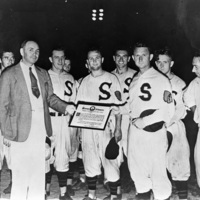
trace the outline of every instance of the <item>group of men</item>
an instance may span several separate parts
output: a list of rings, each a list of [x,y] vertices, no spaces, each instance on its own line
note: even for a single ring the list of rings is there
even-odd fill
[[[199,85],[200,71],[200,54],[196,54],[193,59],[193,71],[197,76],[185,90],[186,83],[170,70],[174,63],[173,56],[168,48],[158,49],[153,56],[149,46],[141,41],[134,45],[132,58],[139,71],[135,71],[127,66],[131,58],[127,49],[123,47],[116,48],[113,58],[116,66],[115,71],[109,72],[105,71],[102,65],[104,60],[101,50],[92,47],[88,50],[86,67],[88,68],[89,74],[77,81],[69,73],[70,67],[64,67],[70,63],[66,59],[65,50],[60,47],[53,48],[49,59],[52,64],[51,69],[47,71],[35,65],[39,57],[39,46],[37,42],[30,40],[22,42],[20,50],[22,59],[17,65],[4,69],[0,79],[0,127],[2,136],[1,155],[1,163],[5,154],[4,145],[9,151],[9,157],[5,159],[10,161],[10,168],[12,172],[11,200],[43,200],[49,196],[51,179],[54,168],[58,177],[60,191],[59,200],[71,200],[74,193],[72,187],[73,171],[78,155],[80,142],[82,149],[82,158],[88,190],[84,200],[96,200],[96,185],[98,176],[102,173],[102,165],[104,172],[104,178],[108,183],[110,194],[103,200],[122,200],[120,177],[120,167],[123,160],[123,156],[127,157],[129,171],[136,188],[136,199],[146,199],[165,200],[170,199],[172,191],[172,181],[176,184],[179,198],[186,200],[188,195],[187,182],[190,175],[190,164],[189,159],[190,153],[184,124],[181,120],[187,115],[186,109],[191,109],[194,113],[194,119],[196,123],[200,123]],[[110,105],[111,112],[104,130],[80,128],[73,128],[68,125],[79,101],[95,104]],[[106,147],[113,138],[119,147],[119,153],[116,159],[108,159],[105,155]],[[199,150],[200,136],[198,135],[195,151],[195,160],[198,184],[200,185],[200,161]],[[50,139],[48,143],[51,155],[46,158],[45,153],[45,144],[46,138]],[[150,65],[154,55],[156,69]]]

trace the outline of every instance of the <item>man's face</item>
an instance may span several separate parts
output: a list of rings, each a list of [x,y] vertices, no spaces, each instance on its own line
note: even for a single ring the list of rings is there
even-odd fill
[[[87,58],[88,67],[90,71],[97,71],[102,68],[103,59],[100,53],[95,51],[90,51],[88,54],[88,60]]]
[[[129,63],[130,57],[128,56],[128,52],[125,50],[118,50],[113,58],[115,62],[117,68],[121,69],[127,67],[128,61]]]
[[[193,67],[192,72],[193,72],[197,75],[196,76],[200,78],[200,57],[194,57],[192,63]]]
[[[65,56],[64,51],[60,50],[54,50],[52,53],[52,57],[50,57],[50,62],[51,60],[53,69],[60,71],[62,70],[65,63]]]
[[[168,75],[171,71],[171,67],[172,67],[174,63],[168,55],[160,55],[159,54],[158,59],[155,63],[158,69],[158,70],[164,74]]]
[[[32,65],[37,62],[37,61],[39,57],[39,48],[38,44],[32,41],[28,41],[24,47],[20,49],[20,52],[22,56],[22,59],[26,64],[31,65]]]
[[[137,47],[134,51],[134,53],[132,57],[135,62],[136,66],[141,70],[147,68],[151,67],[150,66],[150,62],[153,57],[152,53],[151,55],[147,47]]]
[[[65,65],[64,63],[63,69],[64,71],[69,72],[71,68],[71,61],[69,60],[65,60]]]
[[[0,60],[1,65],[2,63],[2,67],[6,68],[7,67],[13,64],[14,64],[15,60],[14,55],[12,52],[4,52],[2,58]]]

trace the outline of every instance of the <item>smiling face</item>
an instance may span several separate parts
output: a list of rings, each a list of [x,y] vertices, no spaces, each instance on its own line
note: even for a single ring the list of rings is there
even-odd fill
[[[61,72],[63,69],[63,67],[65,63],[65,55],[63,50],[53,50],[52,55],[49,59],[52,64],[52,70],[56,72]]]
[[[128,52],[125,50],[120,50],[116,51],[115,57],[114,55],[113,57],[113,61],[114,59],[117,68],[120,69],[127,68],[127,65],[130,59],[129,55],[128,57]]]
[[[88,67],[90,71],[97,71],[101,69],[102,69],[103,58],[102,57],[100,52],[96,51],[89,51],[88,53],[87,64],[88,62]]]
[[[63,67],[63,70],[67,72],[69,72],[71,69],[71,61],[67,59],[65,59],[65,63]]]
[[[0,62],[3,68],[5,68],[13,64],[14,64],[15,60],[14,55],[12,52],[3,52],[2,58],[0,58]]]
[[[23,48],[20,49],[20,51],[22,58],[23,61],[26,65],[30,66],[37,62],[37,61],[39,57],[39,47],[37,43],[33,41],[28,41]]]

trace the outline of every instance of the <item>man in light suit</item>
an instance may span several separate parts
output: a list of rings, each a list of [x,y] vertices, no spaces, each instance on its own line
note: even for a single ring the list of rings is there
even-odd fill
[[[39,46],[35,41],[29,40],[22,43],[20,52],[22,59],[19,63],[11,68],[6,69],[2,74],[0,78],[0,126],[3,136],[7,139],[11,141],[11,164],[13,175],[13,183],[11,193],[11,200],[44,200],[45,192],[45,140],[46,136],[52,137],[52,130],[49,112],[49,107],[50,107],[63,114],[72,114],[74,111],[74,107],[59,99],[53,92],[52,84],[48,72],[34,65],[37,61],[39,57]]]
[[[5,143],[5,141],[1,135],[0,138],[0,150],[1,158],[0,162],[1,164],[0,169],[2,169],[3,165],[4,157],[7,164],[10,174],[10,181],[9,185],[2,191],[6,194],[9,194],[11,192],[12,182],[12,173],[10,165],[10,147],[5,145],[3,142],[4,141]],[[15,61],[15,57],[13,51],[7,47],[0,52],[0,64],[1,62],[0,74],[0,76],[4,69],[13,65]]]

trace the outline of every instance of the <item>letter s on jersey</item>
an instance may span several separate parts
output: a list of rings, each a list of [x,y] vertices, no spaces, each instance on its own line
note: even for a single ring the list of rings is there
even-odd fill
[[[73,83],[69,81],[67,81],[65,83],[67,90],[68,88],[68,93],[65,89],[64,95],[71,96],[72,94],[72,89]]]
[[[150,88],[151,90],[151,87],[149,83],[145,83],[141,86],[140,91],[141,89],[141,93],[145,94],[143,95],[138,96],[144,101],[149,101],[150,100],[152,96],[149,90]]]
[[[128,78],[124,81],[124,82],[127,87],[129,87],[132,80],[132,78],[130,77]],[[128,89],[124,88],[123,93],[128,93],[130,91]]]
[[[103,96],[99,95],[99,102],[101,100],[105,100],[109,99],[111,95],[108,90],[107,91],[105,87],[108,86],[106,87],[110,88],[112,84],[113,83],[103,82],[100,86],[99,88],[100,92],[104,94],[106,96]]]

